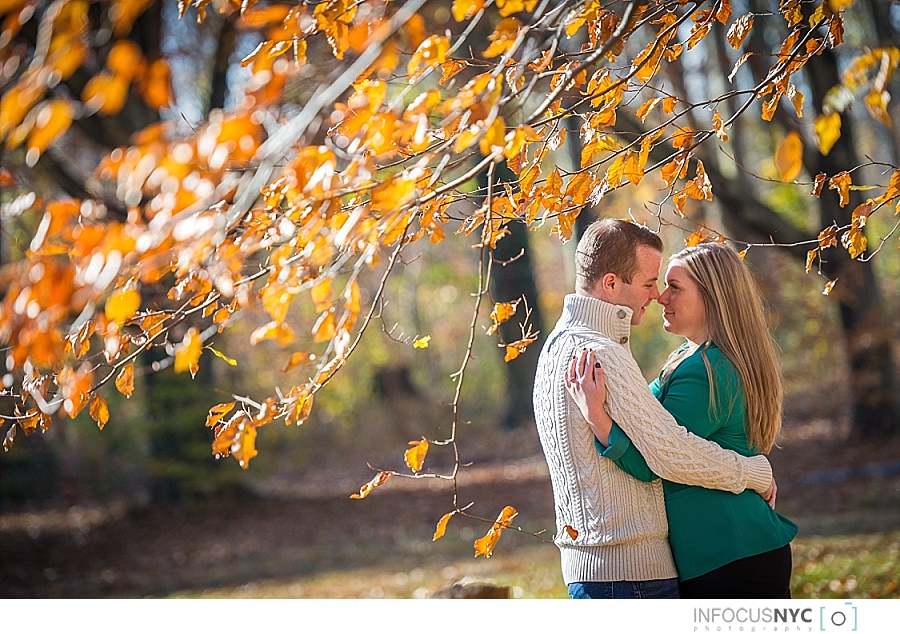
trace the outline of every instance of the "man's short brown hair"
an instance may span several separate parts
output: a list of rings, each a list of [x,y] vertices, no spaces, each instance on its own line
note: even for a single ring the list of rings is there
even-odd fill
[[[614,273],[626,283],[630,284],[638,268],[637,251],[641,244],[662,252],[663,244],[659,236],[645,227],[632,222],[608,218],[591,223],[580,240],[576,249],[576,291],[585,294],[592,290],[597,281],[608,273]]]

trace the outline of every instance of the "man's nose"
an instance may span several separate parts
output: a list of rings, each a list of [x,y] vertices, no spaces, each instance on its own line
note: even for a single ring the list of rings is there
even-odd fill
[[[658,288],[658,284],[654,284],[652,288],[650,299],[652,300],[654,299],[659,301],[660,295]]]

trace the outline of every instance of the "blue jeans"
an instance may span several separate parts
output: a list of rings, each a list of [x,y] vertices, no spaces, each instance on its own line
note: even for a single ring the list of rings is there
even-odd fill
[[[593,582],[575,582],[568,584],[568,591],[571,598],[576,599],[679,599],[679,586],[677,578],[659,580],[639,581]]]

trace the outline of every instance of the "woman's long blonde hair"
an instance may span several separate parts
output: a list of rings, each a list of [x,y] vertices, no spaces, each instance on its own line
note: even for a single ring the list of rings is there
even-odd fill
[[[775,345],[766,323],[761,293],[747,266],[732,249],[720,243],[704,243],[681,251],[670,257],[670,262],[682,265],[699,288],[705,311],[708,343],[714,343],[736,368],[743,387],[747,418],[745,430],[751,447],[768,454],[781,428],[782,416],[783,387],[781,374],[775,351]],[[662,370],[663,382],[691,350],[678,350],[669,358]],[[711,382],[711,408],[718,409],[712,372],[705,354],[703,356]]]

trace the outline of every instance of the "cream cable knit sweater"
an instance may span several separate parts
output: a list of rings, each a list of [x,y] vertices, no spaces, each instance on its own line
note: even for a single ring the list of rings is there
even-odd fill
[[[747,487],[762,493],[770,486],[772,471],[764,455],[747,458],[694,435],[679,425],[652,395],[629,348],[631,309],[584,296],[567,294],[562,315],[549,336],[540,355],[534,386],[534,412],[541,442],[549,467],[556,506],[557,530],[555,541],[561,551],[563,578],[566,584],[578,581],[608,581],[661,579],[677,577],[670,550],[661,481],[643,483],[631,477],[596,452],[593,433],[564,386],[564,374],[573,356],[583,348],[592,348],[603,366],[607,388],[607,408],[612,418],[622,427],[656,474],[671,481],[740,493]],[[573,540],[565,529],[568,524],[579,533]]]

